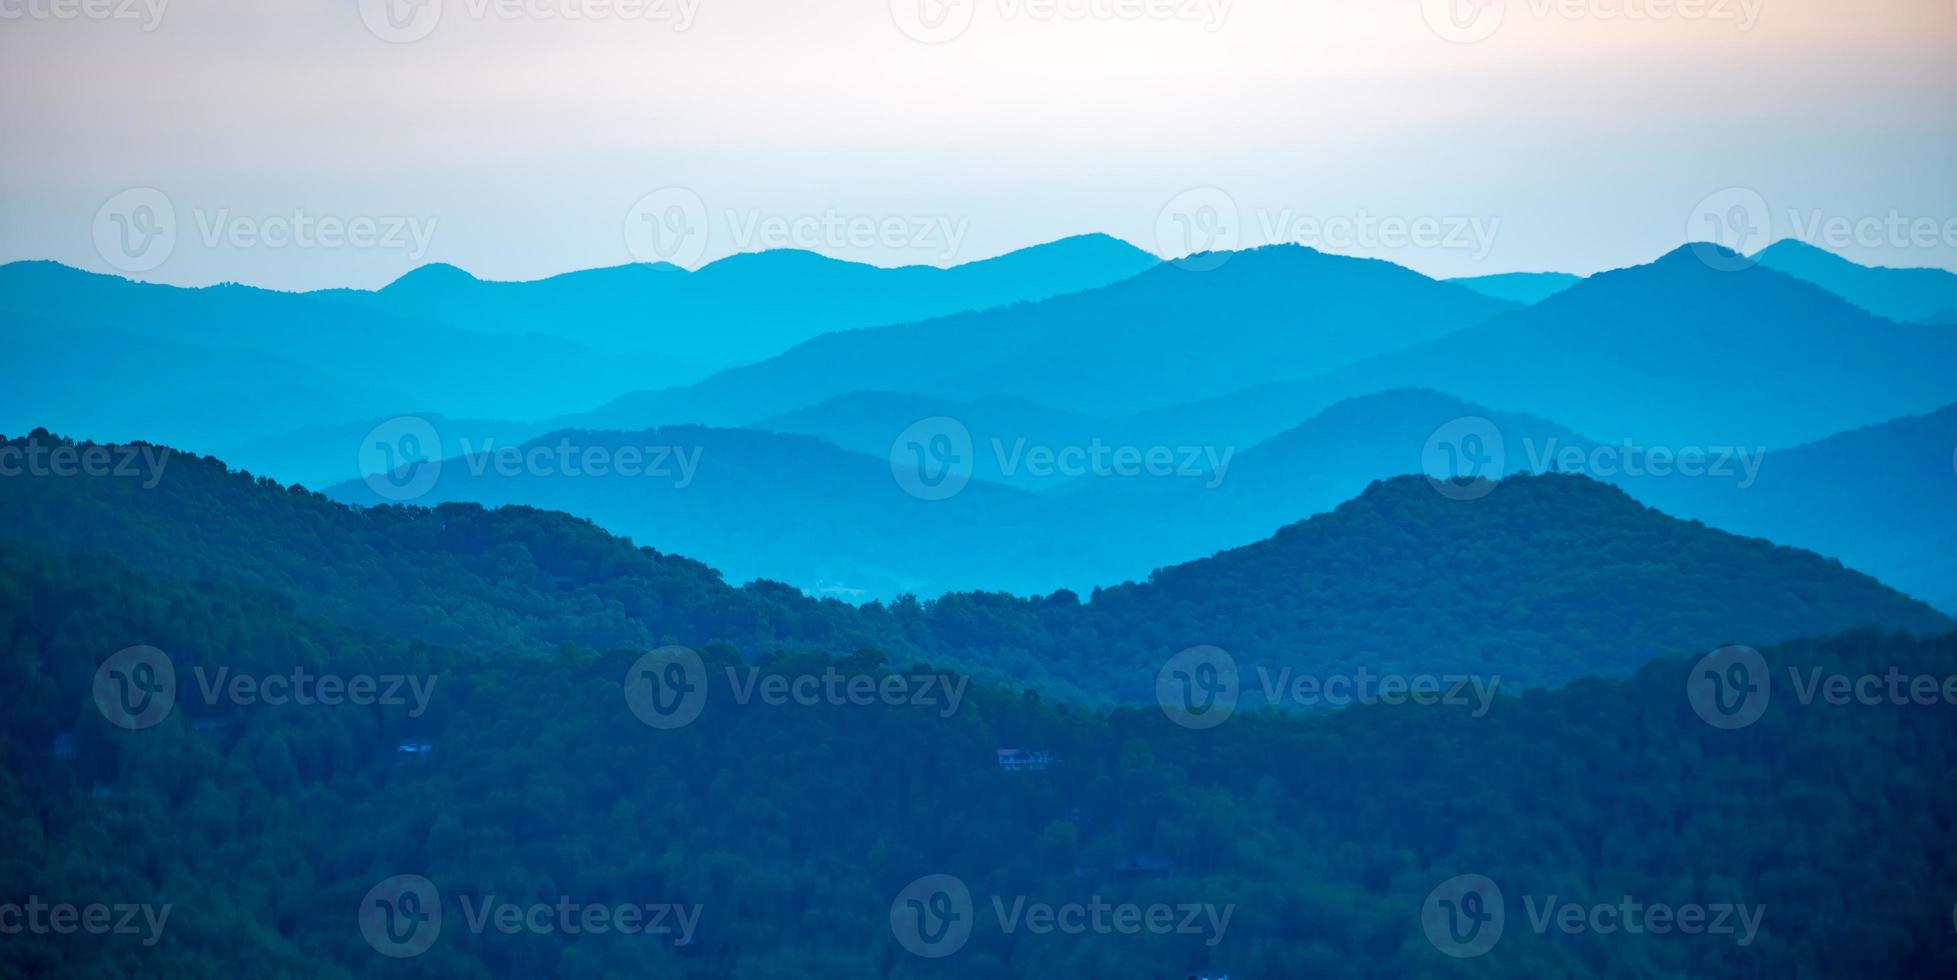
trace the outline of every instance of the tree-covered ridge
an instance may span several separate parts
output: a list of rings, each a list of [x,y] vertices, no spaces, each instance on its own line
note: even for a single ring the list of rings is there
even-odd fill
[[[1731,535],[1647,509],[1618,489],[1578,475],[1516,476],[1451,498],[1416,476],[1383,481],[1332,512],[1284,528],[1268,540],[1154,573],[1148,581],[1096,590],[1086,603],[1067,595],[1030,600],[983,594],[952,595],[922,606],[898,605],[892,612],[926,654],[1052,675],[1068,685],[1111,691],[1123,701],[1145,697],[1165,656],[1200,643],[1222,647],[1243,665],[1317,670],[1499,675],[1505,688],[1560,684],[1588,675],[1623,675],[1665,652],[1739,642],[1761,645],[1869,625],[1930,635],[1952,628],[1947,616],[1816,554]]]
[[[785,586],[763,583],[730,588],[712,568],[615,537],[580,518],[523,507],[488,509],[471,504],[353,509],[316,493],[227,469],[221,461],[156,448],[166,456],[156,475],[86,477],[34,476],[0,479],[0,507],[8,516],[7,533],[72,551],[120,556],[135,567],[175,578],[220,581],[285,597],[301,609],[345,625],[467,650],[547,652],[566,642],[599,647],[654,646],[688,636],[761,650],[776,642],[850,648],[869,641],[857,611],[839,602],[816,602]],[[4,444],[28,451],[78,445],[39,433]]]
[[[1705,724],[1683,696],[1697,654],[1659,659],[1631,676],[1505,699],[1481,717],[1452,707],[1360,707],[1320,717],[1251,710],[1207,732],[1177,727],[1155,708],[1081,712],[1016,691],[974,684],[957,712],[910,706],[740,704],[721,671],[748,651],[707,648],[709,694],[697,722],[673,731],[640,724],[620,688],[639,651],[566,647],[553,657],[466,654],[334,626],[252,592],[144,577],[115,562],[10,546],[0,557],[0,710],[6,900],[169,903],[168,926],[153,947],[129,937],[8,935],[0,974],[24,976],[838,977],[1177,976],[1201,969],[1245,977],[1660,976],[1930,976],[1957,970],[1948,932],[1957,801],[1944,787],[1957,758],[1957,718],[1947,705],[1803,705],[1780,692],[1757,724],[1731,732]],[[440,677],[420,718],[397,707],[204,705],[189,677],[196,667],[269,675],[301,665],[340,673],[407,672]],[[460,900],[491,895],[520,902],[681,903],[701,909],[694,941],[680,947],[649,936],[473,933]],[[1234,909],[1218,943],[1196,936],[1007,934],[988,910],[993,895],[1042,902],[1206,903]],[[1744,904],[1764,909],[1757,937],[1535,933],[1523,899]],[[1765,651],[1769,663],[1854,676],[1898,670],[1946,676],[1957,662],[1957,634],[1931,640],[1864,632]],[[354,914],[371,885],[397,873],[425,874],[446,896],[444,930],[424,955],[396,963],[363,942]],[[1431,888],[1463,872],[1489,875],[1507,893],[1508,929],[1497,947],[1473,961],[1444,957],[1422,933],[1420,909]],[[168,651],[182,680],[177,710],[150,729],[114,727],[90,698],[102,658],[134,642]],[[965,881],[979,910],[971,941],[939,961],[906,953],[889,924],[892,897],[918,876],[944,873]],[[770,673],[883,672],[876,656],[765,658]],[[1001,773],[993,756],[1003,746],[1038,747],[1061,760],[1043,772]],[[433,745],[425,758],[403,759],[403,739]]]
[[[1226,648],[1247,670],[1475,673],[1516,689],[1595,675],[1622,675],[1666,652],[1740,642],[1759,645],[1864,626],[1934,634],[1954,624],[1926,606],[1821,557],[1667,518],[1603,484],[1572,475],[1510,478],[1476,499],[1451,499],[1418,477],[1380,482],[1337,510],[1288,527],[1269,540],[1156,572],[1149,581],[1096,590],[1085,603],[1068,592],[1033,599],[983,593],[855,607],[763,581],[735,588],[700,563],[636,546],[575,517],[523,507],[347,507],[310,492],[229,471],[220,461],[178,454],[168,457],[159,477],[0,478],[0,500],[12,536],[71,552],[110,555],[166,578],[217,581],[276,596],[300,612],[344,626],[474,652],[548,653],[567,643],[601,649],[726,642],[752,657],[778,650],[878,651],[894,664],[932,663],[1083,704],[1150,702],[1156,670],[1176,651],[1205,644]],[[9,446],[50,448],[62,442],[39,434]]]

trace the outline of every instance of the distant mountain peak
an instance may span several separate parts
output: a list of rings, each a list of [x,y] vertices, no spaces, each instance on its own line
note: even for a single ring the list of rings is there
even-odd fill
[[[382,292],[434,288],[438,289],[462,285],[472,285],[482,282],[477,277],[452,264],[437,262],[417,267],[382,288]]]

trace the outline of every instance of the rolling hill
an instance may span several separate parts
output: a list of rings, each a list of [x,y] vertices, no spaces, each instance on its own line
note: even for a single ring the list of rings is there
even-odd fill
[[[1031,600],[980,592],[855,607],[764,582],[733,589],[706,565],[623,541],[580,519],[525,507],[348,507],[316,494],[231,472],[215,459],[176,455],[155,479],[29,476],[0,479],[12,545],[109,558],[144,574],[225,584],[343,627],[464,650],[545,653],[566,644],[608,648],[725,641],[746,650],[879,649],[897,663],[930,662],[1090,701],[1144,699],[1162,658],[1196,644],[1220,645],[1247,663],[1326,673],[1354,669],[1499,673],[1506,685],[1560,684],[1590,675],[1624,674],[1668,647],[1692,650],[1733,642],[1758,644],[1864,626],[1933,634],[1954,625],[1928,607],[1811,553],[1726,534],[1650,511],[1613,488],[1574,475],[1512,477],[1478,500],[1449,500],[1418,476],[1377,483],[1353,501],[1252,545],[1155,572],[1147,581],[1095,590],[1085,603],[1068,592]],[[1091,534],[1044,543],[1063,554]],[[703,459],[700,480],[759,478],[734,472],[711,477]],[[37,434],[9,446],[61,444]],[[743,458],[732,442],[715,446],[731,461]],[[979,540],[1009,545],[1011,536],[993,531]],[[950,566],[981,556],[940,556]],[[913,547],[936,546],[927,529]],[[999,487],[992,496],[1031,498]],[[772,441],[746,451],[779,451]]]
[[[1499,675],[1503,690],[1563,684],[1592,675],[1627,675],[1668,648],[1708,650],[1730,643],[1763,644],[1866,625],[1933,635],[1948,630],[1952,621],[1924,604],[1815,554],[1720,532],[1646,508],[1620,490],[1578,475],[1512,476],[1475,500],[1454,500],[1435,492],[1424,477],[1402,477],[1376,484],[1334,511],[1285,527],[1268,540],[1155,572],[1147,581],[1096,590],[1084,603],[1071,595],[1027,600],[984,594],[947,596],[919,611],[896,610],[909,635],[930,654],[1053,674],[1069,686],[1114,691],[1123,701],[1145,698],[1168,654],[1206,644],[1230,652],[1247,678],[1256,666],[1334,673]]]

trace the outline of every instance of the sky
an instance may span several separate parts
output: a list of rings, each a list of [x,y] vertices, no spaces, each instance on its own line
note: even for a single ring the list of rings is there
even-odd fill
[[[1396,261],[1437,277],[1547,270],[1587,273],[1647,261],[1691,238],[1750,249],[1798,236],[1871,265],[1957,266],[1957,0],[0,0],[0,214],[0,261],[42,259],[180,285],[238,281],[280,288],[376,287],[425,262],[450,262],[486,279],[523,279],[642,260],[695,266],[733,252],[792,246],[879,265],[964,263],[1070,234],[1106,231],[1162,255],[1288,241]]]

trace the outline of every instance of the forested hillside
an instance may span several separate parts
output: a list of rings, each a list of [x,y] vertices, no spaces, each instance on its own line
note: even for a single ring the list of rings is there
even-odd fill
[[[1549,975],[1579,977],[1935,976],[1957,970],[1949,929],[1957,798],[1943,790],[1957,758],[1957,718],[1945,707],[1803,704],[1779,692],[1757,724],[1728,732],[1702,722],[1682,694],[1693,649],[1618,679],[1503,700],[1481,715],[1450,706],[1361,707],[1322,717],[1247,712],[1204,732],[1176,726],[1154,707],[1104,713],[1061,708],[1030,694],[972,684],[959,706],[743,702],[723,671],[744,650],[705,648],[707,692],[693,723],[665,731],[637,721],[620,684],[642,651],[567,646],[551,657],[467,654],[324,624],[277,600],[137,575],[115,561],[10,546],[0,553],[1,820],[10,843],[0,867],[10,897],[169,905],[167,925],[153,947],[132,936],[8,935],[8,972],[18,976],[835,977],[1178,976],[1201,970],[1240,976],[1416,977]],[[197,669],[272,676],[302,666],[343,675],[405,673],[427,681],[425,708],[205,703]],[[470,929],[470,909],[496,901],[673,904],[696,912],[688,937]],[[1531,928],[1528,904],[1733,903],[1758,911],[1757,931],[1633,936]],[[999,902],[1206,905],[1226,924],[1189,934],[1038,934],[993,913]],[[1437,884],[1465,872],[1489,876],[1506,895],[1507,928],[1496,947],[1473,961],[1446,957],[1422,934],[1421,907]],[[107,654],[141,642],[175,661],[177,707],[150,728],[116,728],[90,699],[91,679]],[[1919,641],[1867,632],[1767,651],[1771,664],[1844,673],[1950,672],[1957,637]],[[441,891],[444,923],[416,959],[395,963],[362,940],[356,913],[370,888],[397,874],[423,875]],[[914,879],[954,874],[971,891],[971,939],[940,960],[912,957],[891,929],[892,900]],[[1056,760],[1042,771],[1000,772],[1000,747],[1038,748]],[[832,665],[852,675],[885,676],[878,657],[851,655]],[[769,658],[768,673],[807,675],[829,660]]]

